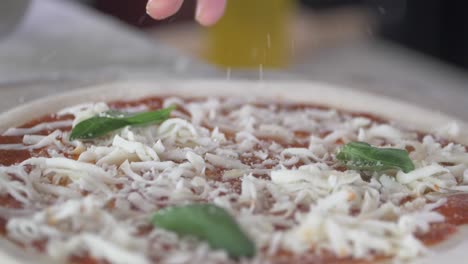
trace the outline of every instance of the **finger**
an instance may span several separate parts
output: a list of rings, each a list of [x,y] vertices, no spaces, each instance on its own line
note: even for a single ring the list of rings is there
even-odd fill
[[[215,24],[223,15],[226,7],[227,1],[225,0],[198,0],[197,8],[196,13],[196,20],[201,24],[205,26],[209,26]]]
[[[183,3],[183,0],[149,0],[149,1],[146,8],[149,15],[155,19],[159,20],[164,19],[168,17],[173,15],[179,10]]]

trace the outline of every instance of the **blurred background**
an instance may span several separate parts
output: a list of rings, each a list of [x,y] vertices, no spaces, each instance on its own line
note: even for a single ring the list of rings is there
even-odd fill
[[[291,30],[307,39],[301,39],[304,43],[297,43],[307,49],[316,48],[309,42],[325,42],[324,45],[338,45],[345,39],[370,34],[385,39],[402,46],[431,56],[440,60],[465,69],[468,67],[468,1],[420,0],[301,0],[297,7],[297,13],[290,19],[295,20]],[[159,33],[165,40],[194,53],[196,43],[180,43],[176,35],[184,33],[190,33],[183,38],[192,42],[200,41],[201,35],[188,32],[192,29],[188,25],[172,28],[173,32],[167,32],[167,28],[179,24],[191,23],[194,13],[195,1],[187,1],[181,12],[172,18],[162,22],[153,21],[144,15],[143,11],[147,0],[78,0],[102,12],[114,16],[131,25],[157,37]],[[263,3],[258,7],[264,9],[277,0],[264,1],[254,0],[247,1],[235,0],[242,3],[246,9],[256,1]],[[236,17],[236,24],[242,28],[241,17]],[[265,21],[276,19],[270,9],[270,15]],[[320,27],[320,32],[308,31],[314,27]],[[309,22],[310,26],[301,28],[300,22],[305,23]],[[271,28],[264,31],[275,30]],[[282,12],[288,12],[285,8]]]
[[[204,28],[193,22],[196,0],[186,0],[180,12],[164,21],[155,21],[145,14],[146,0],[0,0],[0,111],[45,95],[79,88],[84,86],[119,81],[176,79],[180,80],[201,79],[242,79],[272,81],[318,81],[393,97],[447,113],[468,121],[468,15],[468,2],[440,0],[228,0],[226,15],[214,27]]]

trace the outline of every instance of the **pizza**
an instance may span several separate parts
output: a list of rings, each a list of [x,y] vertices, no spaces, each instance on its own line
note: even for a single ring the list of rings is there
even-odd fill
[[[443,115],[384,98],[314,83],[272,84],[244,82],[169,82],[158,85],[127,83],[107,86],[44,99],[0,115],[0,226],[2,263],[114,263],[118,264],[183,263],[374,263],[423,261],[437,263],[437,257],[453,261],[454,256],[463,255],[463,225],[468,223],[468,140],[464,133],[466,125]]]

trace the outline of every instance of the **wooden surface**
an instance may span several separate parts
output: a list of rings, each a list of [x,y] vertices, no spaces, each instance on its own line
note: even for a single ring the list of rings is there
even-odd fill
[[[242,79],[265,80],[316,80],[386,95],[397,98],[468,120],[468,80],[465,72],[461,72],[421,56],[370,38],[355,38],[344,35],[328,35],[323,29],[331,23],[322,18],[323,24],[317,23],[315,30],[311,30],[310,24],[299,24],[296,29],[305,39],[307,32],[313,31],[323,37],[320,45],[308,42],[307,37],[304,41],[297,40],[296,61],[288,68],[280,71],[260,70],[241,71],[217,69],[198,59],[194,52],[175,43],[191,43],[192,39],[186,39],[191,34],[196,34],[196,30],[176,29],[166,34],[147,36],[136,32],[108,17],[100,16],[96,13],[66,1],[56,0],[34,0],[30,12],[19,31],[7,39],[0,42],[0,112],[24,102],[50,94],[72,90],[83,86],[119,80],[152,80],[156,82],[163,79]],[[190,32],[185,35],[179,32]]]

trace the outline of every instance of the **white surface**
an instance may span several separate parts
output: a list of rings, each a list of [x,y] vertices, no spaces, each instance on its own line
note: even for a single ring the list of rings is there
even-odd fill
[[[19,104],[44,96],[75,89],[87,85],[118,80],[147,80],[205,78],[227,79],[227,70],[218,70],[179,53],[175,50],[151,39],[108,17],[100,16],[95,12],[63,0],[32,0],[33,4],[25,20],[17,32],[6,39],[0,40],[0,111],[4,111]],[[284,71],[264,71],[262,75],[259,70],[251,71],[233,71],[229,74],[232,79],[275,80],[307,80],[322,81],[393,97],[454,116],[468,121],[468,74],[435,62],[431,60],[377,41],[363,41],[325,49],[312,54],[304,54],[301,61]]]
[[[202,72],[207,75],[214,70],[202,63],[194,62],[191,58],[178,54],[176,50],[166,46],[158,45],[138,32],[133,30],[128,26],[118,22],[109,17],[101,16],[96,12],[70,1],[60,0],[32,0],[30,8],[21,25],[15,33],[4,39],[0,40],[0,84],[8,82],[64,79],[69,80],[85,80],[105,78],[109,79],[143,75],[152,76],[159,78],[169,75],[176,76],[190,76]],[[9,8],[2,3],[0,8],[4,9]],[[144,9],[141,16],[145,15]]]
[[[385,95],[409,102],[413,102],[424,107],[443,112],[463,119],[468,121],[468,110],[466,106],[468,102],[468,72],[445,65],[422,55],[379,41],[363,41],[339,47],[333,47],[314,54],[304,56],[302,61],[297,65],[293,66],[292,73],[311,79],[329,82]]]

